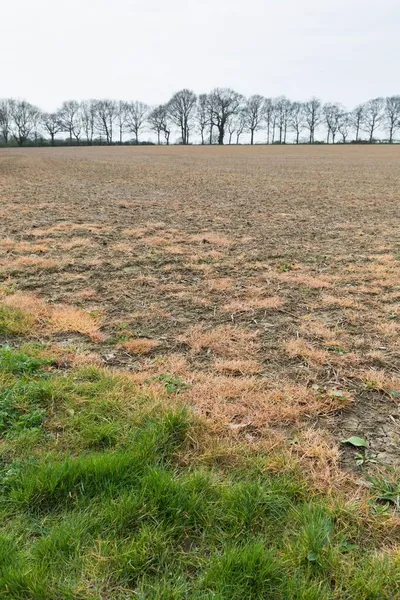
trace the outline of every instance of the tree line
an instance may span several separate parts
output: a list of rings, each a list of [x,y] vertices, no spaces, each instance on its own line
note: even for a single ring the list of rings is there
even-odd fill
[[[65,101],[56,112],[47,113],[24,100],[0,99],[0,141],[6,145],[11,143],[19,145],[47,143],[54,145],[59,142],[57,136],[64,134],[66,144],[122,144],[127,136],[131,136],[130,143],[139,144],[145,131],[155,134],[158,143],[170,144],[172,131],[179,131],[178,143],[186,145],[192,142],[195,135],[201,144],[240,143],[241,136],[246,133],[250,136],[250,144],[254,143],[256,133],[263,132],[264,143],[285,144],[290,140],[295,143],[337,143],[360,142],[375,143],[378,130],[386,133],[383,141],[393,143],[400,128],[400,96],[378,97],[361,104],[349,112],[339,103],[322,103],[317,97],[304,102],[292,101],[285,97],[267,98],[260,95],[253,95],[247,98],[229,88],[217,88],[207,94],[196,95],[192,90],[184,89],[174,94],[167,103],[152,107],[140,101],[130,102],[109,100]],[[323,127],[325,132],[323,140],[317,140],[315,133]]]

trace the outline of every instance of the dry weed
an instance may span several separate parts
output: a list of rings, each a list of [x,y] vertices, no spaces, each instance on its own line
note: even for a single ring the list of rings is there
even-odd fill
[[[256,310],[276,310],[282,307],[285,302],[283,298],[276,296],[261,298],[253,297],[243,297],[242,299],[238,299],[234,300],[227,304],[223,305],[223,310],[230,312],[244,312]]]
[[[251,360],[241,359],[232,360],[216,359],[214,362],[214,367],[216,371],[223,374],[234,375],[239,375],[243,376],[250,375],[256,375],[260,374],[262,370],[262,366],[255,360]]]
[[[304,339],[300,338],[292,338],[285,343],[285,349],[288,355],[292,358],[301,358],[313,365],[321,366],[329,362],[329,354],[327,351],[314,347]]]
[[[218,326],[213,329],[207,329],[203,326],[199,325],[194,325],[187,330],[184,334],[178,337],[178,340],[185,343],[195,352],[206,350],[224,358],[240,358],[258,351],[259,345],[257,339],[257,332],[253,332],[228,325],[222,325]]]
[[[122,348],[128,352],[132,354],[139,355],[143,355],[148,354],[160,345],[158,341],[149,339],[141,338],[125,341],[117,345],[118,348]]]

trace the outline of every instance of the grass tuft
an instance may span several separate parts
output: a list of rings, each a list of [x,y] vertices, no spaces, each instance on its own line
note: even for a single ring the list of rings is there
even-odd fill
[[[0,335],[20,336],[29,334],[34,324],[34,320],[31,316],[16,308],[5,306],[0,306]]]

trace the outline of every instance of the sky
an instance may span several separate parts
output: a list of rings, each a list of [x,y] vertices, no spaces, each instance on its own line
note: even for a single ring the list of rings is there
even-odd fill
[[[230,87],[247,96],[257,92],[268,97],[286,95],[293,100],[305,100],[315,95],[325,101],[340,102],[349,109],[373,97],[400,94],[398,67],[400,60],[400,6],[397,0],[232,0],[2,0],[0,35],[0,96],[25,99],[47,111],[55,111],[64,100],[73,99],[106,98],[142,101],[152,105],[164,102],[179,89],[187,87],[198,93],[207,92],[214,87]]]

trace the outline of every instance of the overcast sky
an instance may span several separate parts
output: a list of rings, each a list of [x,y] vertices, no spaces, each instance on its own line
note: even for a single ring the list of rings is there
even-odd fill
[[[399,64],[400,60],[400,0],[246,0],[3,0],[0,15],[0,96],[25,98],[46,110],[55,110],[63,100],[109,97],[114,99],[139,100],[152,104],[164,102],[177,90],[187,86],[198,93],[209,91],[216,86],[233,88],[246,95],[258,93],[268,96],[286,95],[292,99],[304,100],[315,95],[326,101],[340,101],[349,108],[372,97],[400,94]]]

